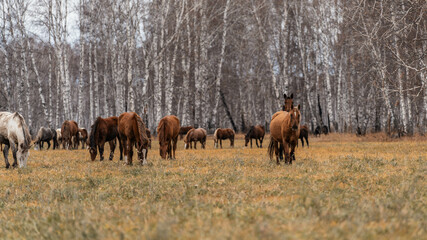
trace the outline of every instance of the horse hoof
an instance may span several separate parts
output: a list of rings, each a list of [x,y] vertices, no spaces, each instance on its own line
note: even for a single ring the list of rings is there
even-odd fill
[[[10,168],[10,164],[6,164],[6,169]]]
[[[105,159],[101,158],[100,161],[103,161]]]

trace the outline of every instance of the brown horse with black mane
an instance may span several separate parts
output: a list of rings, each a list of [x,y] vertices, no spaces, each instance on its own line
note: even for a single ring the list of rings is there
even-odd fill
[[[142,166],[147,164],[146,157],[147,159],[149,140],[146,133],[146,127],[141,118],[137,113],[133,112],[127,112],[123,113],[119,116],[119,122],[118,129],[121,141],[124,148],[125,161],[127,165],[132,165],[133,150],[133,146],[136,144],[138,158]]]
[[[268,148],[268,152],[271,160],[273,156],[273,151],[275,152],[277,164],[280,164],[281,153],[280,151],[279,144],[282,146],[285,154],[285,163],[292,163],[292,159],[295,159],[294,152],[295,147],[297,143],[299,135],[299,126],[300,118],[299,105],[298,108],[293,108],[290,112],[280,111],[275,113],[272,117],[270,124],[270,130],[271,140]],[[293,148],[290,155],[289,153],[289,147]]]
[[[158,137],[160,148],[160,155],[164,160],[168,155],[170,159],[175,159],[175,153],[177,145],[178,137],[180,129],[180,122],[177,117],[173,115],[169,115],[161,119],[157,128]]]
[[[230,146],[233,147],[234,147],[234,142],[235,134],[234,130],[233,130],[229,128],[217,128],[214,134],[214,147],[217,148],[218,148],[218,141],[222,149],[222,140],[229,139],[230,141]]]
[[[252,126],[248,132],[245,136],[245,146],[246,148],[250,140],[251,149],[252,147],[252,139],[255,139],[257,147],[258,147],[262,148],[262,144],[265,134],[265,130],[263,126],[261,125],[255,125],[257,126]],[[259,146],[258,144],[258,139],[260,142]]]
[[[78,147],[79,135],[78,126],[76,122],[72,120],[70,121],[66,120],[62,125],[61,130],[62,137],[62,141],[63,149],[69,149],[72,145],[75,149],[77,145]],[[74,140],[73,145],[72,144],[72,139],[74,136]]]
[[[197,149],[196,145],[199,140],[201,144],[203,149],[205,149],[206,143],[207,134],[206,130],[202,128],[197,128],[199,129],[192,129],[189,131],[188,132],[184,138],[185,145],[185,149],[189,149],[190,147],[192,150],[192,142],[194,142],[194,149]]]
[[[182,126],[184,127],[180,127],[179,133],[180,137],[180,139],[183,139],[183,135],[184,137],[191,129],[195,129],[194,128],[193,126]]]
[[[104,160],[103,152],[104,154],[104,146],[106,142],[109,142],[110,149],[110,153],[109,160],[112,160],[114,156],[114,152],[116,147],[116,143],[115,138],[119,138],[120,160],[122,160],[122,155],[123,149],[121,144],[119,135],[118,130],[118,117],[112,116],[113,117],[104,118],[98,117],[95,121],[91,128],[91,132],[89,136],[89,140],[87,142],[89,147],[89,151],[91,156],[91,160],[94,161],[97,155],[97,149],[99,149],[100,157],[100,161]]]

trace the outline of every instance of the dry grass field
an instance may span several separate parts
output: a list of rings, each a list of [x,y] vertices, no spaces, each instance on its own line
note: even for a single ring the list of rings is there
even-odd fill
[[[0,171],[0,238],[9,239],[229,239],[427,239],[427,141],[422,138],[405,139],[398,141],[385,141],[380,135],[361,138],[343,135],[331,135],[317,139],[310,137],[310,148],[298,148],[296,155],[297,159],[292,166],[277,166],[267,158],[268,136],[262,149],[244,148],[244,141],[240,135],[233,150],[226,140],[224,149],[213,149],[213,140],[209,139],[206,150],[183,150],[183,142],[179,141],[176,161],[161,160],[159,156],[158,143],[154,141],[152,150],[148,153],[150,165],[142,167],[137,164],[126,166],[120,161],[117,150],[113,162],[108,160],[91,162],[87,150],[31,151],[27,168],[7,170],[2,163]]]

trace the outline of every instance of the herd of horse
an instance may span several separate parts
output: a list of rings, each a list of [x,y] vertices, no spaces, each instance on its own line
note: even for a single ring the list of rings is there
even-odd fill
[[[104,147],[107,142],[110,147],[109,161],[113,159],[115,150],[118,142],[120,153],[120,160],[125,160],[126,165],[131,165],[135,147],[137,154],[137,159],[141,165],[146,165],[148,151],[151,147],[151,133],[139,115],[134,112],[124,112],[119,117],[115,116],[104,118],[99,117],[92,123],[90,134],[85,128],[79,128],[77,122],[70,120],[64,121],[60,129],[56,129],[41,127],[33,140],[36,149],[43,149],[43,144],[47,142],[49,149],[51,145],[49,141],[53,141],[53,149],[58,149],[62,143],[62,149],[78,149],[80,142],[83,149],[88,148],[92,162],[96,159],[99,150],[100,161],[104,161]],[[294,107],[293,100],[293,94],[289,96],[284,94],[285,101],[282,110],[277,112],[272,116],[270,124],[270,143],[268,147],[268,154],[272,160],[275,153],[277,165],[284,159],[286,164],[291,164],[295,159],[295,148],[298,144],[298,139],[300,139],[304,148],[304,139],[309,147],[308,136],[310,131],[306,125],[300,126],[301,118],[300,105]],[[31,147],[31,136],[24,119],[19,113],[0,112],[0,145],[6,146],[2,149],[7,169],[9,167],[8,156],[9,148],[12,149],[14,160],[13,166],[25,167],[28,156],[28,151]],[[197,142],[201,143],[201,148],[206,148],[207,132],[204,128],[195,128],[191,126],[181,126],[180,121],[175,115],[169,115],[161,119],[156,130],[159,143],[159,153],[162,158],[174,159],[179,134],[185,143],[185,149],[193,148],[197,150]],[[245,137],[245,148],[250,143],[251,149],[253,138],[257,147],[261,149],[266,132],[264,126],[260,125],[251,126]],[[235,131],[229,128],[219,128],[214,131],[213,139],[215,148],[222,147],[222,140],[230,139],[230,147],[234,147]],[[325,129],[318,127],[315,131],[327,133]]]

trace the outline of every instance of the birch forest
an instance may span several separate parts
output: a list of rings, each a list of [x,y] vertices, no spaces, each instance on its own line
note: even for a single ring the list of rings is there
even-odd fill
[[[246,0],[163,0],[153,1],[131,0],[0,0],[0,111],[17,111],[23,114],[33,134],[42,126],[60,127],[64,120],[73,119],[82,127],[89,128],[97,116],[117,116],[126,111],[133,111],[145,116],[149,128],[153,131],[163,116],[173,114],[179,117],[181,124],[202,127],[211,132],[218,127],[231,127],[240,132],[255,124],[268,125],[273,113],[281,109],[284,93],[294,95],[294,103],[301,106],[302,122],[312,129],[320,125],[329,125],[332,132],[370,133],[379,132],[410,134],[426,132],[427,113],[427,2],[423,0]]]

